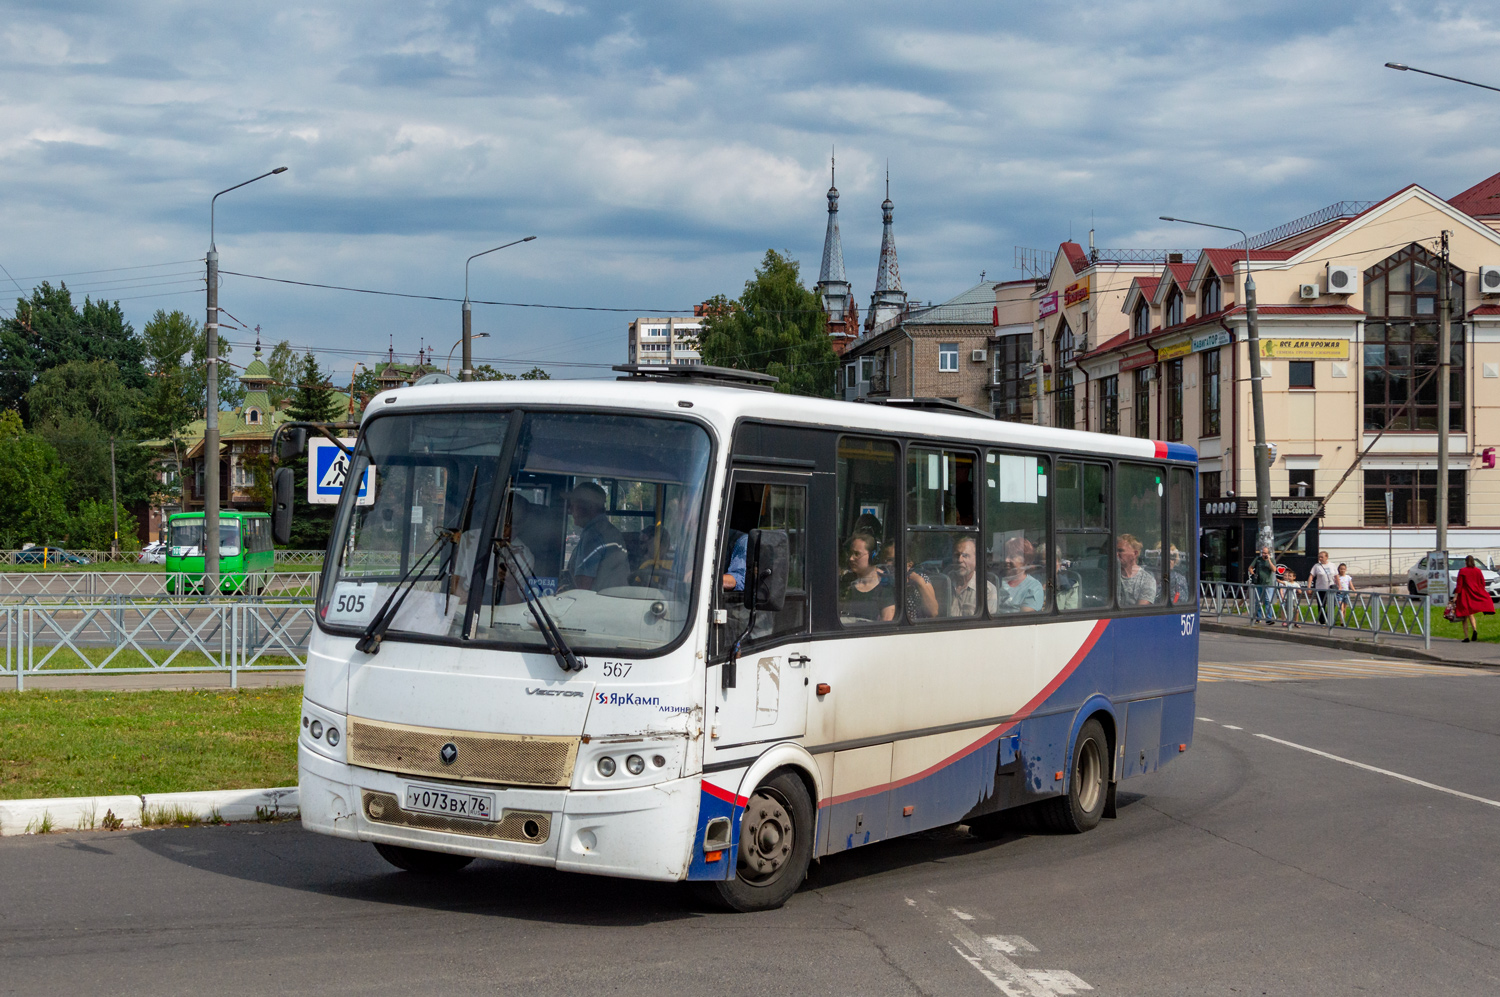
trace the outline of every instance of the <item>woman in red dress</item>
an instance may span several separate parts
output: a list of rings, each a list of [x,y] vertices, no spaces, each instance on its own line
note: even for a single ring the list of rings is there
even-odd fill
[[[1473,618],[1479,613],[1495,614],[1494,604],[1486,589],[1482,570],[1478,567],[1475,558],[1471,555],[1466,557],[1465,567],[1459,570],[1453,596],[1454,614],[1460,621],[1465,635],[1463,642],[1478,641],[1477,621]]]

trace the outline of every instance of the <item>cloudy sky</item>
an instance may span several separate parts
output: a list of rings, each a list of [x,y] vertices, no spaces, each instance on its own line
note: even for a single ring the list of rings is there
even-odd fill
[[[727,2],[320,2],[231,4],[4,0],[0,8],[0,264],[14,279],[3,305],[44,277],[121,302],[137,329],[159,307],[203,315],[201,269],[213,192],[281,164],[290,170],[219,199],[217,241],[224,271],[444,297],[462,297],[465,256],[527,234],[538,239],[473,263],[474,299],[625,309],[625,313],[475,306],[476,356],[517,370],[538,362],[558,376],[600,376],[622,359],[629,315],[686,308],[715,293],[737,294],[767,247],[791,250],[814,282],[824,228],[829,146],[837,144],[846,265],[862,303],[873,288],[887,159],[904,286],[915,299],[943,300],[987,274],[1014,278],[1014,246],[1051,248],[1070,235],[1109,247],[1202,246],[1203,238],[1155,220],[1160,213],[1198,216],[1261,231],[1340,199],[1374,199],[1415,181],[1446,197],[1499,170],[1500,95],[1382,67],[1387,59],[1499,85],[1500,19],[1487,3],[1121,2],[1110,4]],[[425,340],[444,356],[461,330],[458,304],[350,294],[225,275],[221,304],[244,324],[317,351],[340,376],[394,344],[408,356]]]

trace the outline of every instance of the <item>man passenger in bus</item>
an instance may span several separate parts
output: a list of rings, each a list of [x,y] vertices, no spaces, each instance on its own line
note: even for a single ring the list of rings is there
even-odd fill
[[[567,495],[569,511],[575,525],[580,531],[579,539],[567,566],[574,589],[599,589],[626,585],[628,571],[628,557],[621,532],[605,515],[607,500],[604,488],[595,482],[586,481],[573,488]]]
[[[731,535],[737,535],[732,544],[730,555],[721,577],[722,588],[726,591],[742,591],[744,588],[748,550],[748,533],[731,530]]]
[[[874,536],[866,532],[856,532],[847,545],[847,563],[849,571],[841,585],[839,603],[841,617],[858,621],[892,621],[895,614],[894,588],[891,579],[880,572],[875,562],[877,544]]]
[[[908,618],[914,620],[936,618],[940,612],[936,590],[927,575],[917,570],[909,557],[906,562],[907,584],[905,598]],[[895,544],[883,545],[880,568],[882,574],[894,584],[895,576]]]
[[[1144,545],[1130,533],[1119,534],[1115,547],[1118,564],[1118,575],[1119,601],[1121,606],[1147,606],[1155,603],[1158,592],[1157,580],[1139,564]]]
[[[952,574],[954,590],[949,617],[972,617],[978,614],[978,586],[980,578],[977,571],[977,542],[973,536],[959,536],[953,544],[954,566]],[[997,608],[997,592],[993,583],[985,579],[987,610],[993,614]]]
[[[1023,537],[1010,537],[1003,546],[1002,561],[1005,572],[1000,581],[998,596],[998,611],[1004,613],[1041,611],[1045,607],[1046,595],[1044,586],[1027,571],[1034,558],[1034,546]]]

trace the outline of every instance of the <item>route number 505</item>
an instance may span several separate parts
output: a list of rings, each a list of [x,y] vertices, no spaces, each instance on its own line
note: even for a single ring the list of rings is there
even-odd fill
[[[1191,636],[1194,632],[1196,618],[1196,614],[1186,614],[1181,616],[1181,636]]]

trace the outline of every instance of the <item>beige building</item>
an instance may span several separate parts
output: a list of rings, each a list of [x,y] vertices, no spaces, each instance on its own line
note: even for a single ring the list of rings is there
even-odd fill
[[[627,362],[634,364],[701,364],[701,358],[698,348],[698,340],[702,327],[702,318],[698,316],[664,316],[660,317],[638,317],[628,325]]]
[[[1452,396],[1447,411],[1450,453],[1450,550],[1500,549],[1500,475],[1486,458],[1500,442],[1500,183],[1500,174],[1447,201],[1414,184],[1378,202],[1336,204],[1251,240],[1248,264],[1256,280],[1268,440],[1276,449],[1271,476],[1278,538],[1295,549],[1286,560],[1305,570],[1291,537],[1324,496],[1327,507],[1302,542],[1322,547],[1360,571],[1384,574],[1387,545],[1394,548],[1398,574],[1435,542],[1438,425],[1442,414],[1437,398],[1438,286],[1443,236],[1447,232],[1451,281]],[[1160,256],[1152,266],[1131,261],[1108,263],[1070,243],[1061,246],[1048,281],[1035,292],[1034,347],[1044,353],[1038,422],[1190,444],[1199,452],[1205,577],[1241,578],[1253,534],[1253,441],[1244,301],[1245,249],[1210,249]]]

